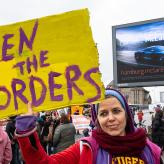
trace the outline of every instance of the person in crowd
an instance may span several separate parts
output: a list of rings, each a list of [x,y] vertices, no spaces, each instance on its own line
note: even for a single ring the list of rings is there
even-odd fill
[[[3,129],[3,128],[0,124],[0,164],[10,164],[10,163],[12,159],[12,152],[11,143],[9,138],[7,134]]]
[[[37,135],[36,131],[35,122],[36,118],[32,114],[32,108],[29,108],[27,115],[17,117],[16,122],[16,133],[22,151],[27,164],[31,164],[31,159],[33,163],[42,164],[99,164],[128,163],[156,164],[160,164],[160,159],[161,149],[147,138],[144,130],[141,128],[136,129],[134,126],[132,117],[129,108],[125,99],[120,92],[110,89],[111,90],[106,90],[105,95],[106,98],[99,103],[93,106],[96,114],[95,121],[96,128],[92,131],[92,135],[88,137],[82,139],[63,151],[59,153],[48,156],[42,148]],[[24,123],[28,120],[28,124]]]
[[[135,107],[133,107],[129,110],[131,110],[131,113],[134,120],[135,114]]]
[[[16,116],[11,116],[9,119],[7,124],[6,125],[6,131],[8,135],[11,142],[12,153],[12,157],[11,164],[19,164],[21,163],[20,158],[19,146],[14,134],[15,130],[15,120]]]
[[[135,107],[129,107],[129,108],[131,112],[132,117],[134,121],[134,126],[137,127],[137,122],[136,124],[134,117],[135,119],[135,109],[136,111]]]
[[[155,114],[155,116],[152,122],[152,141],[162,148],[163,150],[164,146],[164,111],[162,110],[157,110]]]
[[[50,142],[49,135],[48,137],[49,133],[49,128],[51,124],[52,120],[51,121],[51,116],[49,115],[44,115],[46,116],[42,116],[43,120],[44,120],[43,124],[40,129],[41,129],[40,132],[40,140],[43,147],[45,151],[49,154],[50,153],[49,149],[50,150],[49,144]]]
[[[142,124],[143,116],[144,115],[141,109],[140,109],[137,114],[139,123],[140,126]]]
[[[53,138],[53,142],[54,152],[55,153],[62,151],[71,145],[75,143],[75,137],[76,131],[74,126],[72,122],[71,124],[68,117],[65,113],[62,113],[61,116],[60,120],[60,124],[56,127]]]
[[[43,132],[44,123],[46,118],[45,115],[42,115],[38,117],[36,122],[37,132],[40,139],[41,142],[42,140],[42,136],[41,135]]]
[[[86,128],[83,130],[83,133],[84,137],[88,137],[89,135],[89,130],[90,129]]]
[[[70,123],[72,123],[71,108],[72,107],[68,107],[67,113],[68,117]]]
[[[157,112],[161,110],[161,106],[158,104],[155,108],[155,112]]]

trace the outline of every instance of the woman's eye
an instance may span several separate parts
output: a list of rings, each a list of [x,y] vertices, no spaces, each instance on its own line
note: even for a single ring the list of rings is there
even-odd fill
[[[103,117],[104,117],[109,113],[105,112],[101,112],[99,115]]]
[[[112,111],[113,114],[118,114],[122,111],[120,109],[116,108],[115,107]]]

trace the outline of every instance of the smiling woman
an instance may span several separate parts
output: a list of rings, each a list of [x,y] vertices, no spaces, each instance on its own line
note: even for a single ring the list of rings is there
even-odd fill
[[[160,155],[161,151],[159,147],[148,140],[146,136],[145,131],[141,128],[136,129],[133,124],[133,120],[131,116],[131,112],[125,99],[120,92],[111,89],[105,91],[106,98],[99,103],[92,106],[92,117],[95,122],[96,128],[92,131],[92,135],[88,137],[82,139],[65,150],[59,153],[48,156],[43,150],[40,144],[39,140],[35,131],[35,117],[31,115],[32,116],[25,116],[17,117],[16,122],[16,133],[25,160],[27,164],[33,160],[33,163],[41,164],[44,163],[51,164],[49,163],[60,164],[103,164],[111,164],[115,163],[126,164],[130,163],[153,164],[160,164]],[[32,110],[30,106],[29,111]],[[31,124],[27,124],[27,122]]]
[[[118,99],[114,97],[113,97],[105,99],[103,102],[102,101],[99,107],[98,114],[98,119],[101,129],[108,134],[112,136],[125,136],[126,132],[125,133],[126,121],[126,116],[125,111],[122,106]]]

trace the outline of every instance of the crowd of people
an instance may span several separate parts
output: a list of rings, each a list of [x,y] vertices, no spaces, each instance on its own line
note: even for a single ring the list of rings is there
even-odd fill
[[[162,163],[161,153],[164,147],[164,109],[158,108],[152,121],[152,131],[151,138],[148,138],[146,131],[142,128],[135,127],[134,116],[127,103],[123,95],[116,90],[110,89],[105,91],[105,99],[99,103],[90,105],[91,111],[83,112],[85,116],[87,112],[91,118],[91,130],[87,129],[84,130],[84,137],[75,142],[76,129],[72,122],[71,117],[63,113],[59,116],[54,112],[48,112],[44,115],[40,116],[32,111],[32,106],[30,102],[28,104],[28,112],[22,116],[12,117],[11,116],[6,126],[6,132],[0,127],[0,163],[5,164],[19,164],[23,163],[32,164],[46,164],[50,163],[59,164],[98,164],[103,162],[104,164],[109,163],[118,163],[122,164],[131,163],[154,164],[158,164]],[[144,113],[141,109],[137,113],[139,123],[142,122]]]
[[[36,121],[36,131],[40,142],[45,152],[50,155],[61,151],[65,149],[71,145],[75,143],[75,138],[76,130],[68,114],[62,113],[60,115],[55,111],[53,112],[45,112],[45,114],[39,115],[39,113],[35,113]],[[13,117],[10,117],[6,125],[5,129],[4,131],[3,126],[0,126],[0,144],[2,144],[1,148],[4,150],[0,152],[0,164],[22,164],[26,163],[22,155],[17,139],[15,135],[16,123],[16,116],[11,116]]]

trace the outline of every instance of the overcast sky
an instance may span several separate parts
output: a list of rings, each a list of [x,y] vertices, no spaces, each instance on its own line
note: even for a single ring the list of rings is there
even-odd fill
[[[112,42],[112,31],[111,29],[113,25],[117,25],[122,24],[135,22],[164,17],[164,0],[157,0],[153,1],[147,0],[4,0],[0,0],[0,25],[4,25],[21,21],[29,20],[30,19],[37,18],[49,15],[57,14],[77,9],[88,8],[90,13],[90,22],[93,34],[94,41],[97,43],[99,54],[100,70],[102,74],[102,80],[105,86],[111,81],[113,80]]]

